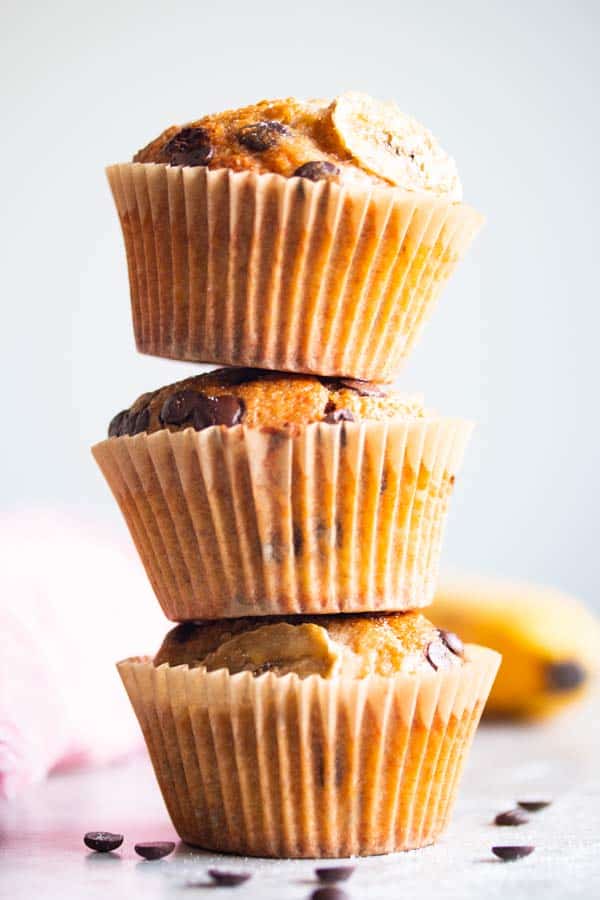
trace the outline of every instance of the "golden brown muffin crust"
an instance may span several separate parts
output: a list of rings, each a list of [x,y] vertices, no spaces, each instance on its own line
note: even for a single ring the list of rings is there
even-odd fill
[[[171,666],[186,665],[193,667],[205,666],[210,672],[224,667],[231,672],[250,671],[257,675],[270,671],[280,675],[294,672],[301,676],[316,674],[326,677],[341,675],[349,677],[364,677],[370,674],[389,676],[399,673],[417,674],[461,664],[463,657],[462,645],[456,636],[439,630],[422,614],[414,612],[409,613],[330,615],[278,617],[255,617],[200,623],[187,623],[178,626],[168,633],[154,661],[156,666],[166,663]]]
[[[209,168],[304,177],[314,181],[324,180],[367,187],[392,185],[408,190],[422,190],[460,200],[461,189],[455,165],[426,129],[391,103],[383,103],[358,92],[348,92],[330,101],[319,99],[300,101],[294,98],[267,100],[245,107],[208,115],[182,126],[171,126],[134,156],[134,162],[205,167]]]
[[[343,378],[326,378],[249,369],[227,368],[192,377],[139,397],[131,407],[117,414],[109,424],[109,438],[143,432],[150,433],[166,428],[172,431],[192,427],[198,430],[214,425],[232,426],[242,424],[255,428],[262,427],[293,430],[315,422],[338,424],[345,421],[382,420],[398,417],[420,418],[426,415],[420,398],[386,390],[379,385]]]

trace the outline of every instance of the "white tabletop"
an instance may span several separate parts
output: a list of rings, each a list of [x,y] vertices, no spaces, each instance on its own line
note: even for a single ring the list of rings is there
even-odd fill
[[[596,699],[548,724],[533,726],[484,726],[479,730],[450,828],[437,846],[409,853],[356,860],[356,872],[345,887],[352,900],[404,898],[486,898],[567,898],[600,896],[600,739],[599,705]],[[186,886],[188,881],[210,884],[205,872],[210,865],[251,871],[254,878],[238,888],[218,888],[223,899],[304,900],[316,886],[313,876],[314,862],[243,859],[219,856],[179,845],[174,854],[158,862],[142,862],[133,851],[135,841],[176,840],[146,758],[142,757],[127,764],[89,772],[54,777],[14,802],[0,805],[0,897],[15,900],[79,900],[83,898],[164,900],[200,896],[207,888]],[[549,796],[555,802],[547,809],[531,816],[529,824],[515,828],[501,828],[490,823],[497,812],[511,808],[516,800]],[[82,843],[83,834],[94,829],[125,833],[125,843],[118,853],[105,855],[89,853]],[[493,844],[535,844],[536,850],[529,858],[510,863],[497,862],[489,850]]]

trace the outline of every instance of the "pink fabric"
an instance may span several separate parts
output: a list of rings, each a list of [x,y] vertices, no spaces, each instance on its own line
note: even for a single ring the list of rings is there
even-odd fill
[[[115,662],[125,656],[154,652],[170,625],[163,617],[135,552],[123,535],[121,544],[110,531],[59,513],[46,511],[0,515],[0,797],[10,797],[54,770],[110,762],[142,747],[141,733],[115,669]]]

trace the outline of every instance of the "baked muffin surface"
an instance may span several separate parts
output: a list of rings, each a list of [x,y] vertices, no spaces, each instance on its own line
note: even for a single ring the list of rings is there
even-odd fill
[[[214,425],[233,426],[241,423],[251,427],[294,430],[315,422],[340,423],[345,421],[380,420],[397,417],[422,418],[426,413],[419,398],[388,390],[379,385],[347,378],[327,378],[240,368],[221,368],[205,374],[197,375],[141,396],[132,405],[115,416],[109,426],[109,437],[155,432],[165,428],[174,432],[191,427],[198,430]]]
[[[199,623],[184,623],[169,632],[154,660],[155,667],[166,663],[171,666],[205,667],[210,671],[225,668],[232,674],[243,671],[259,675],[269,671],[282,675],[294,672],[302,677],[314,674],[327,678],[337,676],[359,678],[374,674],[389,676],[399,673],[420,674],[459,665],[463,662],[463,646],[457,636],[439,630],[424,616],[416,611],[407,613],[330,615],[278,617],[254,617]]]
[[[330,101],[319,99],[300,101],[294,98],[267,100],[242,108],[205,116],[183,126],[171,126],[134,156],[134,162],[167,164],[177,166],[197,166],[302,177],[315,181],[323,180],[367,186],[393,186],[408,190],[429,192],[455,200],[461,200],[462,190],[455,164],[427,129],[392,103],[378,101],[363,93],[350,91]]]

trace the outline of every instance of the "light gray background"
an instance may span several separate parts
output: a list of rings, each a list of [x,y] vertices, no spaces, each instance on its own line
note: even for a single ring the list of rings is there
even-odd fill
[[[119,514],[89,455],[88,446],[103,436],[109,417],[143,391],[180,377],[188,366],[136,356],[132,339],[124,251],[102,167],[125,159],[168,124],[269,96],[331,96],[350,87],[393,99],[429,126],[458,161],[467,200],[488,214],[488,225],[453,279],[400,382],[405,388],[425,391],[428,402],[444,412],[472,417],[480,424],[455,496],[445,552],[445,564],[552,582],[599,604],[600,572],[597,549],[598,351],[600,320],[598,289],[598,164],[599,4],[592,2],[401,2],[322,0],[318,3],[210,2],[4,2],[0,5],[3,182],[1,203],[3,376],[2,506],[67,503],[122,527]]]

